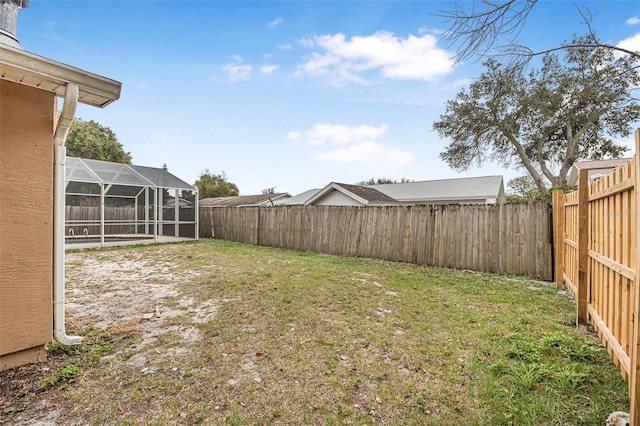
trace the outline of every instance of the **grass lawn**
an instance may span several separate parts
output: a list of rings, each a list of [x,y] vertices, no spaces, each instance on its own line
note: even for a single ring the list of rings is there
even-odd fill
[[[30,374],[38,379],[36,389],[22,389],[22,396],[4,402],[5,422],[39,418],[37,406],[45,401],[52,409],[55,422],[77,424],[201,424],[224,425],[302,424],[479,425],[603,425],[610,411],[628,410],[627,386],[594,333],[574,327],[575,304],[570,298],[557,292],[554,285],[517,277],[440,269],[377,260],[349,258],[252,246],[213,240],[199,242],[67,253],[68,321],[71,332],[85,335],[85,345],[68,349],[52,343],[47,367],[32,367]]]

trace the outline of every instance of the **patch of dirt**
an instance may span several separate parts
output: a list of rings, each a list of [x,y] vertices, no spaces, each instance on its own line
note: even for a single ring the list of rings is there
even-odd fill
[[[202,338],[202,333],[197,325],[211,321],[217,314],[219,300],[209,300],[201,303],[181,293],[180,286],[191,284],[198,278],[198,274],[167,261],[160,262],[156,261],[159,256],[146,257],[144,252],[117,250],[102,252],[70,252],[66,254],[67,275],[66,303],[67,327],[69,335],[89,327],[110,336],[117,349],[103,358],[111,358],[127,350],[126,364],[143,375],[153,371],[154,367],[147,364],[152,355],[154,360],[173,357],[183,353]],[[24,366],[0,373],[0,425],[56,425],[65,423],[63,409],[54,405],[53,393],[60,389],[43,387],[44,380],[57,372],[67,362],[64,354],[49,354],[46,362]],[[175,339],[175,344],[161,354],[153,345],[160,339],[168,335]],[[171,248],[162,248],[167,253],[171,254]],[[133,335],[134,344],[130,344]]]

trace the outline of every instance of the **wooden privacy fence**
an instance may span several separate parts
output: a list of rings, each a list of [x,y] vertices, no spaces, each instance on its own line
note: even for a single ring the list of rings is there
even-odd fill
[[[82,235],[85,229],[91,235],[100,235],[100,208],[92,206],[65,206],[65,234],[68,234],[69,229],[73,229],[74,235]],[[135,222],[136,216],[134,207],[105,207],[104,210],[106,224],[105,225],[105,234],[116,234],[135,233]],[[139,217],[144,217],[144,211],[142,208],[139,213]]]
[[[301,206],[200,208],[200,236],[267,246],[348,256],[374,258],[418,264],[481,271],[524,275],[545,280],[552,280],[551,208],[547,203],[526,204],[478,205],[429,205],[365,207],[337,206]]]
[[[640,168],[638,157],[640,146],[640,128],[636,132],[636,154],[630,162],[616,169],[611,173],[590,184],[587,170],[580,170],[578,190],[567,194],[562,191],[555,191],[553,195],[553,210],[555,242],[555,278],[558,288],[565,284],[577,302],[577,324],[591,323],[623,376],[629,383],[631,407],[631,425],[640,426],[640,402],[638,376],[640,366],[638,358],[639,328],[636,319],[640,313],[640,286],[638,282],[639,251],[637,246],[639,239],[637,226]]]

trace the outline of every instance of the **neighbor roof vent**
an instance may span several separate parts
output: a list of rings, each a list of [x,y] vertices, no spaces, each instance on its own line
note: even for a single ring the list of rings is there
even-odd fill
[[[16,35],[17,29],[18,13],[21,8],[25,8],[28,6],[29,0],[0,0],[0,43],[21,49],[18,39]]]

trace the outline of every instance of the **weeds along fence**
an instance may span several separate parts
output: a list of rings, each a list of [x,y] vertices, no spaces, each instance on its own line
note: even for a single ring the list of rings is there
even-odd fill
[[[637,222],[640,191],[640,166],[638,158],[640,147],[640,128],[636,132],[636,154],[630,162],[590,184],[587,170],[580,170],[578,190],[567,194],[562,191],[555,191],[553,195],[553,210],[555,242],[555,279],[559,288],[565,285],[577,302],[577,324],[591,323],[623,376],[629,384],[632,426],[640,426],[640,397],[638,375],[640,368],[638,356],[640,326],[635,318],[640,318],[640,286],[638,282],[638,267],[640,263],[640,253],[638,249],[639,231]]]
[[[200,208],[200,236],[259,245],[348,256],[373,258],[427,265],[481,271],[524,275],[545,280],[552,280],[552,255],[551,208],[545,203],[478,205],[431,205],[362,207],[340,206],[301,206]]]

